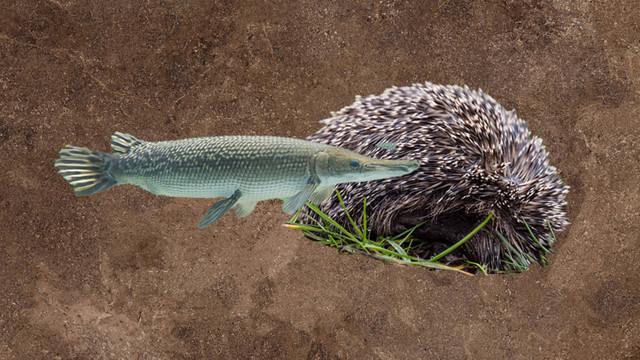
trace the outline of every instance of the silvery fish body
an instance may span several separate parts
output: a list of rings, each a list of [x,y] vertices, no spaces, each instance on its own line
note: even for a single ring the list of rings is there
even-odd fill
[[[282,209],[289,213],[294,213],[307,202],[318,204],[330,196],[336,184],[347,182],[357,182],[404,175],[416,170],[420,164],[410,160],[391,160],[375,159],[341,148],[299,139],[268,136],[229,136],[198,138],[171,141],[149,142],[140,140],[130,135],[117,132],[112,136],[111,143],[114,154],[95,152],[85,148],[69,146],[60,151],[60,157],[56,162],[59,172],[73,187],[76,195],[90,195],[120,184],[131,184],[158,195],[203,198],[226,197],[215,203],[200,222],[199,226],[204,227],[216,221],[232,207],[239,218],[250,214],[258,201],[277,198],[286,199]]]
[[[118,178],[118,183],[126,183],[136,185],[154,194],[178,197],[206,198],[229,197],[239,188],[246,200],[258,201],[267,199],[291,197],[306,185],[310,177],[309,162],[313,155],[327,148],[327,145],[297,139],[262,136],[223,136],[219,137],[197,138],[173,141],[146,142],[134,147],[127,153],[117,158],[112,174]]]

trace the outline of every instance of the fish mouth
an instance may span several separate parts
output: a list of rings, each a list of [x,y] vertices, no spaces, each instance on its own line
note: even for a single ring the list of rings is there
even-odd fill
[[[398,160],[385,160],[387,161],[375,162],[367,163],[363,165],[364,171],[387,171],[395,173],[403,173],[407,174],[412,172],[418,169],[420,165],[417,161],[413,160],[400,161]]]

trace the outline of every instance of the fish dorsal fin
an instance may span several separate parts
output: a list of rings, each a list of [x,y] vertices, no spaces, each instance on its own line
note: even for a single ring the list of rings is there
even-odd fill
[[[134,147],[144,143],[144,141],[140,140],[133,136],[129,134],[125,134],[120,132],[115,132],[111,138],[111,145],[112,149],[115,154],[126,154]]]

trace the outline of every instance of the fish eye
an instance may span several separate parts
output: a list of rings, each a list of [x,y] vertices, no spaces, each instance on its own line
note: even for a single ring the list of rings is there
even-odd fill
[[[359,163],[357,160],[353,160],[350,162],[350,166],[353,168],[358,168],[360,164]]]

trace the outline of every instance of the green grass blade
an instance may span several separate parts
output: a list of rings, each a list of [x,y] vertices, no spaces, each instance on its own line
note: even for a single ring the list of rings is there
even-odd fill
[[[361,241],[355,236],[335,221],[325,214],[316,206],[311,204],[307,204],[307,206],[324,220],[339,230],[345,235],[351,239],[351,240],[359,245],[364,249],[363,242]]]
[[[545,248],[533,233],[531,229],[525,220],[524,217],[521,217],[529,233],[532,238],[541,249],[546,253],[550,252],[549,251],[546,247]]]
[[[421,226],[427,223],[429,221],[424,221],[416,225],[409,229],[408,229],[401,233],[391,238],[391,240],[395,240],[401,237],[404,237],[402,241],[400,243],[404,242],[407,238],[409,238],[414,231]]]
[[[488,266],[485,264],[486,265],[482,265],[478,263],[470,261],[465,261],[465,263],[470,265],[474,266],[484,273],[484,275],[488,275],[487,268],[488,270]]]
[[[383,255],[371,255],[375,258],[393,263],[412,265],[431,268],[437,269],[448,270],[454,271],[462,273],[466,275],[472,276],[473,275],[459,268],[448,266],[441,263],[428,261],[426,260],[410,262],[399,260],[395,258]]]
[[[548,266],[548,262],[545,256],[541,254],[540,256],[541,260],[541,266],[545,267]]]
[[[359,242],[356,237],[339,224],[334,220],[324,213],[315,205],[311,204],[307,204],[312,211],[313,211],[317,214],[325,221],[344,233],[346,235],[350,237],[355,241],[359,243]]]
[[[557,240],[554,232],[549,221],[547,219],[547,223],[549,230],[550,230],[553,241],[554,244]]]
[[[530,262],[528,262],[521,252],[518,251],[498,230],[496,232],[501,240],[506,246],[508,251],[505,251],[505,255],[511,260],[513,264],[518,270],[523,271],[528,269]],[[512,257],[515,256],[516,258]]]
[[[362,240],[363,243],[366,243],[367,241],[366,237],[365,237],[363,232],[359,229],[355,222],[352,218],[346,207],[340,194],[338,190],[336,189],[335,191],[340,204],[343,209],[345,214],[350,222],[352,226]]]
[[[295,222],[302,211],[303,207],[299,209],[298,210],[287,223],[293,223]]]
[[[366,198],[363,198],[363,213],[362,217],[363,229],[363,237],[364,239],[368,239],[367,234],[367,224],[366,205]]]
[[[398,253],[404,256],[408,256],[408,255],[404,249],[397,243],[389,239],[387,239],[386,242],[393,247],[394,250]]]
[[[436,261],[452,252],[467,241],[481,229],[487,224],[494,215],[494,211],[492,211],[483,222],[462,239],[444,251],[430,259],[429,261]]]

